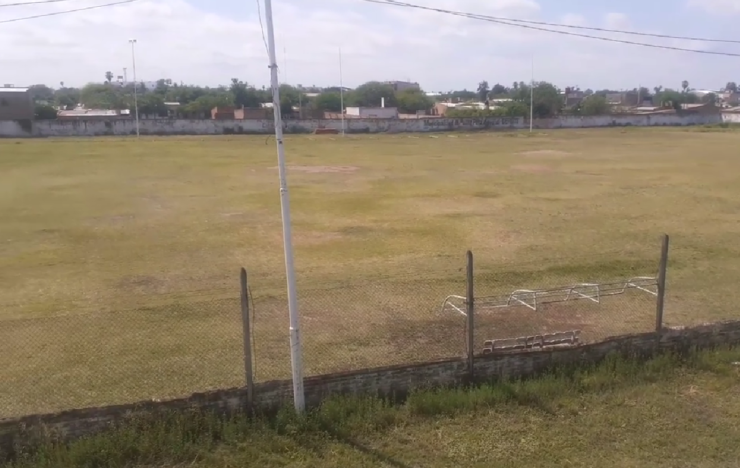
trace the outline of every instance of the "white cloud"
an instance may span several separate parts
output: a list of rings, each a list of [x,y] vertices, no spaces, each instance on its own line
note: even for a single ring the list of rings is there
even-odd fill
[[[606,28],[620,30],[626,30],[630,28],[629,20],[626,14],[620,13],[610,12],[605,15],[604,25]]]
[[[346,0],[285,0],[273,4],[281,75],[293,83],[335,85],[339,82],[338,48],[342,47],[345,84],[352,86],[371,79],[412,79],[431,91],[474,86],[482,79],[506,84],[529,78],[532,56],[537,77],[563,86],[577,84],[583,87],[635,87],[637,83],[666,85],[686,79],[704,88],[731,80],[731,61],[582,39],[440,14]],[[136,38],[137,76],[145,81],[161,78],[207,85],[227,84],[233,76],[261,86],[269,81],[266,52],[254,2],[212,5],[209,12],[185,0],[140,0],[130,4],[32,20],[0,24],[0,53],[4,83],[21,85],[36,83],[80,85],[90,81],[101,81],[108,70],[119,76],[125,66],[131,78],[131,49],[127,39]],[[424,5],[502,17],[547,20],[540,5],[533,0],[427,0]],[[105,3],[112,0],[78,0],[41,6],[2,9],[0,20]],[[629,17],[622,13],[603,13],[592,18],[573,12],[554,20],[570,24],[629,28]],[[689,47],[709,48],[712,44],[696,43]]]
[[[714,14],[735,14],[740,13],[740,0],[688,0],[687,4],[689,7],[701,9]]]

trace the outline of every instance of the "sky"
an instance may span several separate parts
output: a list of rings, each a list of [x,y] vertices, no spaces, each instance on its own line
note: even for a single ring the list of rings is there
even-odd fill
[[[273,0],[276,46],[281,81],[306,86],[337,86],[340,81],[340,47],[343,85],[352,87],[371,80],[408,80],[417,82],[427,91],[474,89],[481,80],[510,86],[514,81],[529,81],[533,72],[535,80],[584,89],[631,89],[638,86],[679,88],[684,79],[695,89],[719,89],[729,81],[740,82],[740,57],[715,56],[655,49],[559,35],[429,12],[369,3],[362,0]],[[12,19],[108,3],[115,0],[64,0],[41,5],[3,6],[32,0],[0,0],[0,84],[23,86],[38,84],[76,86],[103,81],[106,71],[133,78],[131,38],[135,38],[136,71],[139,82],[167,78],[188,84],[216,86],[237,78],[255,86],[269,85],[268,56],[263,36],[264,0],[138,0],[132,3],[43,18],[4,22]],[[740,0],[663,0],[610,2],[599,0],[407,0],[412,3],[486,15],[685,36],[740,40],[740,32],[731,33],[740,20]],[[709,51],[740,52],[740,45],[638,37],[580,31],[609,37]],[[257,8],[261,2],[262,26]]]

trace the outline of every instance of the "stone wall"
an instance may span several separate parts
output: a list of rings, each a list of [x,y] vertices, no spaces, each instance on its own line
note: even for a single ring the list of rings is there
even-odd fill
[[[646,357],[662,352],[740,344],[740,320],[706,325],[690,328],[666,329],[661,333],[645,333],[617,337],[598,343],[557,350],[533,350],[482,355],[476,356],[474,369],[475,379],[480,381],[533,376],[559,365],[578,365],[598,363],[611,354]],[[73,410],[55,414],[37,415],[0,421],[0,451],[10,453],[14,447],[25,442],[39,432],[55,434],[66,439],[71,439],[101,431],[115,422],[137,414],[148,414],[164,411],[195,409],[219,412],[235,412],[247,408],[247,393],[243,387],[226,390],[195,394],[188,398],[159,402],[144,402],[135,404]],[[453,386],[468,381],[467,362],[461,359],[451,359],[412,365],[396,366],[316,376],[304,380],[307,406],[315,406],[330,395],[357,394],[396,396],[405,394],[414,389]],[[254,406],[267,411],[292,402],[292,384],[290,380],[259,383],[254,386]]]
[[[397,133],[521,129],[529,127],[528,120],[519,117],[503,118],[469,118],[453,119],[439,118],[417,119],[345,119],[345,130],[350,133]],[[134,135],[136,131],[135,121],[126,119],[108,121],[94,120],[69,121],[53,120],[20,123],[15,121],[0,121],[0,137],[22,138],[27,137],[77,137]],[[723,113],[682,115],[666,114],[642,115],[615,115],[580,117],[570,116],[535,120],[533,127],[540,129],[608,127],[613,126],[679,126],[712,124],[724,121],[735,121],[735,114]],[[274,132],[273,120],[216,120],[146,119],[140,121],[140,133],[144,135],[212,135],[235,134],[266,134]],[[312,133],[317,129],[325,128],[341,130],[342,120],[303,120],[285,120],[283,129],[287,133]]]

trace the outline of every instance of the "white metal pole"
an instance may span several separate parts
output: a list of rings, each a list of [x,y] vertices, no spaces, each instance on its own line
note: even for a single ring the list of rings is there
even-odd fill
[[[133,74],[134,92],[135,115],[135,119],[136,133],[138,139],[140,135],[139,124],[138,102],[137,93],[137,88],[138,84],[136,76],[135,50],[136,39],[131,39],[129,42],[131,43],[132,53]]]
[[[533,100],[534,78],[534,57],[532,57],[531,75],[530,92],[530,123],[529,128],[530,134],[533,130]]]
[[[267,31],[273,100],[274,120],[279,172],[284,251],[288,296],[290,343],[294,405],[297,412],[302,413],[305,409],[301,347],[299,328],[297,296],[293,256],[289,195],[286,178],[286,171],[280,103],[277,60],[276,58],[272,8],[272,0],[264,0]]]
[[[340,96],[341,116],[341,120],[342,136],[345,136],[345,122],[343,94],[343,78],[342,59],[341,46],[339,49],[339,62],[340,84]]]

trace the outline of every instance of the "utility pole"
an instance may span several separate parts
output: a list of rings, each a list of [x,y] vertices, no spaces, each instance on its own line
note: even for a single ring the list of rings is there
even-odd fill
[[[137,94],[137,90],[138,84],[136,76],[135,48],[135,44],[137,43],[137,39],[130,39],[132,54],[133,75],[134,89],[134,94],[135,116],[135,121],[137,140],[140,135],[139,122],[138,101]]]
[[[267,31],[273,100],[275,135],[276,139],[280,185],[281,207],[285,263],[287,283],[289,319],[290,343],[294,404],[296,412],[303,413],[305,409],[301,347],[298,316],[297,292],[293,259],[293,254],[289,197],[286,176],[286,171],[280,103],[277,59],[276,59],[272,4],[272,0],[264,0]]]
[[[534,57],[532,57],[531,73],[530,92],[530,119],[529,132],[531,133],[533,130],[533,100],[534,78]]]
[[[343,87],[343,76],[342,61],[342,57],[341,46],[339,49],[339,63],[340,85],[340,98],[341,116],[341,120],[342,136],[344,137],[346,133],[345,130],[345,112],[343,96],[344,96]]]

